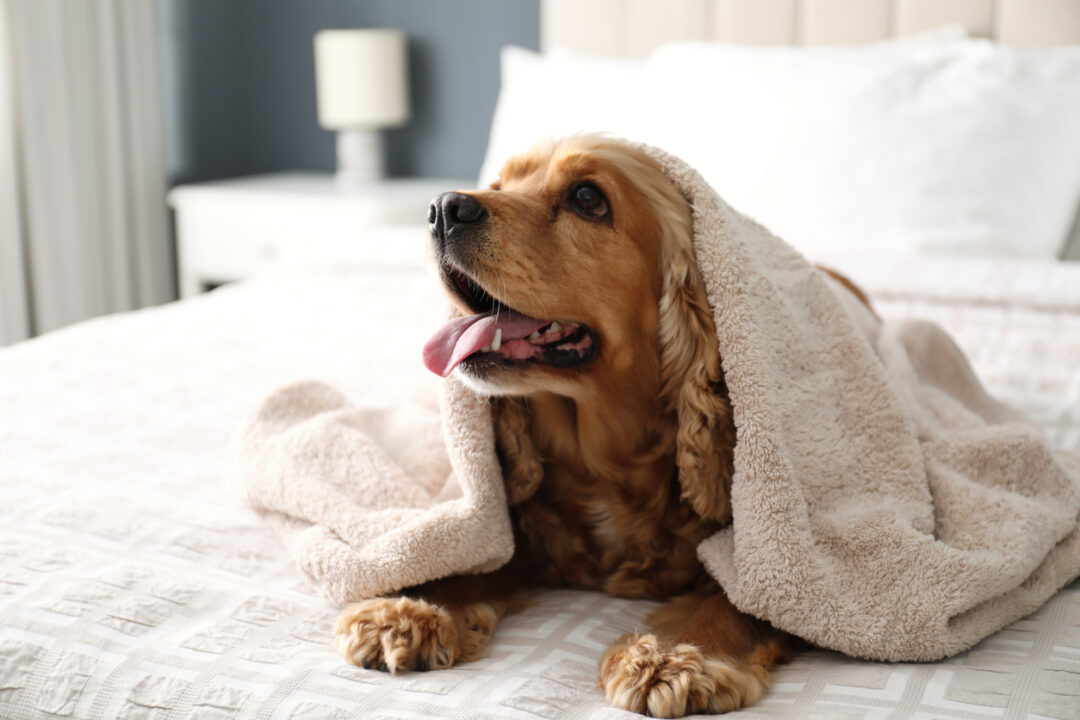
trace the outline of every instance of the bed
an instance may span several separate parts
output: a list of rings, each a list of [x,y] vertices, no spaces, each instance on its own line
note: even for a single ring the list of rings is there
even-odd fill
[[[449,670],[394,676],[348,666],[332,651],[329,640],[337,609],[313,594],[263,519],[237,501],[220,478],[228,440],[244,416],[275,387],[303,378],[322,379],[367,405],[434,399],[437,379],[420,366],[420,346],[443,317],[438,285],[415,251],[400,263],[282,268],[183,302],[89,321],[0,351],[0,640],[0,718],[242,719],[251,718],[635,718],[608,706],[595,684],[597,660],[613,638],[639,627],[654,604],[577,591],[547,590],[524,612],[503,621],[487,658]],[[918,253],[888,255],[829,246],[820,258],[858,280],[883,316],[933,318],[953,334],[990,390],[1042,423],[1056,446],[1080,450],[1080,264],[1045,257]],[[791,718],[1080,718],[1080,582],[1074,582],[1036,612],[952,659],[930,664],[861,663],[826,651],[804,652],[776,672],[774,688],[762,702],[732,717]],[[642,21],[643,3],[625,3],[637,13],[607,50],[652,48],[641,28],[656,28],[661,40],[681,39],[705,26],[684,13],[700,8],[724,40],[739,40],[728,2],[679,2],[664,23]],[[1022,43],[1039,30],[1013,24],[1018,2],[945,3],[993,10],[985,30]],[[417,249],[427,242],[424,227],[386,229],[386,241]],[[790,7],[813,29],[816,9],[847,2],[768,2],[771,9]],[[549,46],[568,5],[568,1],[543,4]],[[932,14],[939,3],[882,4],[908,23],[915,7]],[[1063,33],[1078,17],[1075,3],[1057,3]]]
[[[419,345],[439,320],[437,288],[423,268],[311,268],[276,272],[181,303],[88,322],[0,352],[3,412],[0,420],[0,716],[7,718],[74,718],[616,717],[595,686],[596,662],[608,642],[638,626],[652,605],[583,592],[551,591],[500,628],[488,658],[450,670],[397,677],[344,665],[328,644],[336,609],[313,595],[264,521],[234,500],[220,478],[226,442],[243,416],[272,388],[301,377],[324,379],[357,399],[379,403],[424,396],[434,388],[419,368]],[[883,314],[934,317],[954,333],[991,389],[1041,420],[1058,446],[1080,448],[1080,265],[916,258],[887,267],[866,259],[831,260],[860,279]],[[1038,612],[949,661],[925,665],[859,663],[828,652],[808,652],[778,671],[772,693],[744,715],[762,717],[1076,717],[1080,707],[1080,584],[1072,584]],[[375,338],[361,328],[394,328]],[[402,237],[425,242],[422,228]]]

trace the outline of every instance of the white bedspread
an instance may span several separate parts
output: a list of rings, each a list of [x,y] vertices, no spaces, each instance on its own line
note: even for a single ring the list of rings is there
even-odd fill
[[[396,677],[346,666],[331,650],[329,640],[336,609],[313,596],[268,528],[250,511],[234,501],[220,479],[224,446],[243,415],[279,384],[303,378],[319,378],[366,402],[391,403],[402,397],[434,397],[434,382],[420,365],[420,346],[443,317],[437,283],[421,271],[383,269],[295,271],[273,274],[182,303],[85,323],[0,352],[0,718],[343,718],[347,717],[578,718],[634,717],[608,708],[595,684],[596,663],[608,642],[639,625],[652,604],[571,591],[546,591],[532,608],[501,625],[488,658],[450,670]],[[870,292],[881,314],[930,316],[952,332],[992,391],[1041,420],[1057,445],[1080,448],[1080,265],[920,259],[881,261],[833,259]],[[777,672],[775,689],[759,705],[735,716],[801,718],[813,717],[1080,718],[1080,583],[1074,583],[1039,611],[952,660],[930,665],[862,663],[824,652],[807,652]]]

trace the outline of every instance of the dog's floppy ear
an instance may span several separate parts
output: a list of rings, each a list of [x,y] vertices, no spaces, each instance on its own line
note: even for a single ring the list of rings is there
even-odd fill
[[[530,434],[531,418],[523,400],[512,398],[499,398],[495,403],[493,410],[497,448],[502,462],[507,493],[508,505],[514,505],[529,499],[539,487],[543,478],[543,466]]]
[[[685,211],[678,222],[662,222],[661,256],[662,290],[659,308],[662,395],[668,408],[675,411],[678,421],[676,460],[683,499],[704,519],[726,522],[730,517],[731,460],[734,444],[734,427],[724,381],[715,328],[704,286],[693,252],[691,224]]]

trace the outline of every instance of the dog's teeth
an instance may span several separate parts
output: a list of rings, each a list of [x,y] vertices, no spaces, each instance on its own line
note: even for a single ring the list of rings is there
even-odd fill
[[[553,321],[549,327],[549,332],[559,332],[562,328],[559,322]]]
[[[501,338],[502,332],[501,328],[497,328],[494,338],[491,345],[491,351],[498,351],[501,347]]]
[[[481,353],[487,353],[491,352],[491,347],[489,346],[485,346],[487,347],[482,347],[480,350]]]
[[[539,331],[533,331],[528,337],[529,340],[533,340],[537,339],[541,337],[541,335]]]

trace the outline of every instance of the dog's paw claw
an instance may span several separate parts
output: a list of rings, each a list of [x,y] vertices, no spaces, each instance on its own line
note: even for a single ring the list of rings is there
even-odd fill
[[[664,648],[654,635],[624,637],[608,650],[602,661],[599,684],[608,699],[615,707],[655,717],[674,718],[693,713],[713,713],[726,712],[747,706],[763,694],[766,686],[761,677],[752,671],[740,669],[720,660],[704,656],[698,647],[687,643]]]
[[[398,673],[422,669],[450,667],[458,656],[458,639],[452,618],[446,610],[426,602],[407,598],[378,598],[349,605],[339,617],[335,633],[335,648],[349,663],[368,669],[375,668],[384,672]]]

